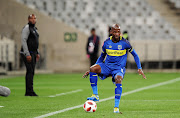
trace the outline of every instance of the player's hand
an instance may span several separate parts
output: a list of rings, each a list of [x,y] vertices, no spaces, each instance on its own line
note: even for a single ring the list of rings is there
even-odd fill
[[[36,56],[36,61],[39,61],[40,57],[40,55],[38,53]]]
[[[32,58],[31,56],[26,56],[27,62],[31,62]]]
[[[138,69],[139,76],[140,75],[142,75],[144,79],[147,79],[142,69]]]
[[[87,78],[90,72],[91,71],[87,71],[83,76],[83,78]]]
[[[90,58],[90,55],[88,54],[85,56],[88,58]]]

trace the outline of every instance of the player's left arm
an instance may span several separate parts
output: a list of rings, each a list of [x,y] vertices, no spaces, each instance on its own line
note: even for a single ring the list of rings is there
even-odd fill
[[[134,59],[138,68],[138,72],[140,76],[141,74],[145,80],[146,78],[146,77],[142,69],[140,60],[138,55],[134,49],[132,47],[130,51],[130,52],[134,57]]]
[[[133,56],[135,61],[138,68],[138,72],[140,76],[141,74],[145,80],[146,78],[146,77],[142,69],[140,60],[138,55],[135,50],[134,50],[129,42],[130,41],[125,40],[126,42],[126,46],[128,47],[126,47]]]

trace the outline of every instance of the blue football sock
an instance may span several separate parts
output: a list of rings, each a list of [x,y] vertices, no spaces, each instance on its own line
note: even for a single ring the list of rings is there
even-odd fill
[[[122,84],[116,84],[115,93],[115,106],[113,107],[118,107],[119,109],[119,105],[122,91]]]
[[[97,84],[98,78],[96,73],[95,73],[90,72],[90,81],[93,92],[93,94],[96,94],[97,96],[98,92]]]

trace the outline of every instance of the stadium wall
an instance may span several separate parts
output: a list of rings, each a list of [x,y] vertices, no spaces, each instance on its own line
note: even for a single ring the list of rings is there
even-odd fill
[[[31,9],[24,5],[13,0],[0,0],[0,34],[4,35],[10,38],[11,39],[15,40],[15,44],[17,45],[18,50],[20,50],[21,44],[21,31],[24,25],[27,24],[27,16],[32,13],[36,14],[37,18],[37,25],[38,31],[40,35],[40,53],[42,45],[46,45],[46,69],[55,71],[60,72],[81,72],[85,70],[89,67],[89,63],[87,57],[86,59],[86,55],[85,48],[87,39],[87,35],[63,23],[52,18],[41,13],[37,10]],[[77,34],[77,40],[75,41],[64,41],[64,35],[65,33],[69,34],[73,33]],[[19,63],[18,60],[17,63]]]
[[[89,61],[86,57],[85,47],[88,36],[81,32],[63,23],[41,13],[37,10],[31,9],[25,5],[18,3],[14,0],[0,0],[0,34],[4,36],[14,40],[14,41],[17,46],[16,52],[20,50],[21,44],[21,31],[23,27],[27,22],[27,15],[34,13],[37,15],[37,24],[38,30],[40,34],[40,49],[41,57],[44,57],[43,48],[45,44],[46,50],[46,59],[45,64],[46,69],[56,72],[83,72],[88,69],[89,65]],[[180,40],[150,40],[146,39],[142,40],[134,40],[131,38],[130,42],[138,54],[142,63],[143,68],[149,69],[154,68],[153,66],[158,69],[165,69],[167,64],[169,69],[173,69],[180,68]],[[133,69],[137,68],[134,62],[133,57],[128,55],[128,61],[130,65],[127,69]],[[64,34],[77,34],[77,40],[69,41],[70,40],[63,40],[69,38],[69,35],[64,36]],[[19,65],[19,53],[16,53],[17,57],[18,57],[15,65]],[[101,47],[99,51],[101,52]],[[131,63],[133,65],[131,68]],[[101,39],[104,40],[106,39]]]

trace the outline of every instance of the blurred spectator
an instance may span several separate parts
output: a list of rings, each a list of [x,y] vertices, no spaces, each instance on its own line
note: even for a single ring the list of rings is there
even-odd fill
[[[123,33],[123,37],[128,40],[129,40],[128,33],[129,32],[125,30]]]
[[[111,27],[110,25],[108,30],[109,34],[109,37],[112,36],[112,32]]]
[[[88,39],[86,49],[88,59],[89,57],[90,59],[90,64],[91,66],[95,64],[98,57],[97,55],[98,55],[99,44],[99,40],[100,40],[99,36],[96,35],[96,33],[95,28],[92,28],[91,31],[91,35]]]

